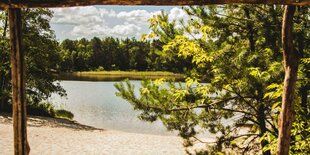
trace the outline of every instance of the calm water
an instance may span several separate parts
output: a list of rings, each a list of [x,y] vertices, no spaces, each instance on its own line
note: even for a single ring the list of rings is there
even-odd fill
[[[66,98],[62,98],[57,95],[53,95],[50,100],[59,108],[63,108],[70,111],[74,114],[74,120],[80,123],[100,128],[118,130],[129,132],[143,133],[156,134],[167,135],[176,134],[167,131],[160,121],[155,122],[151,123],[142,121],[137,118],[139,112],[133,110],[131,105],[126,101],[119,97],[115,96],[115,92],[117,91],[114,86],[114,82],[97,82],[75,81],[62,81],[61,84],[66,91],[68,95]],[[140,81],[131,81],[136,87],[138,91],[140,85]]]

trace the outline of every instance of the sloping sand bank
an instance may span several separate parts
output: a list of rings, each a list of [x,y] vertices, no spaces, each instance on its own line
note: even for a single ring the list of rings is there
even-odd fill
[[[181,155],[185,154],[184,149],[182,146],[182,139],[174,136],[166,136],[143,134],[120,132],[122,131],[106,130],[98,129],[86,126],[69,121],[40,117],[30,117],[28,121],[28,138],[31,149],[30,155],[166,155]],[[11,118],[8,116],[0,115],[0,155],[13,155],[13,132]]]

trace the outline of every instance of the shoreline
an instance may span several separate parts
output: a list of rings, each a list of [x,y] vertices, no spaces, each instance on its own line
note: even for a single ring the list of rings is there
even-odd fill
[[[156,155],[160,154],[167,155],[173,154],[178,155],[184,155],[185,153],[182,143],[181,137],[133,133],[129,133],[121,131],[101,129],[77,123],[78,122],[38,116],[28,116],[28,139],[31,149],[30,154],[34,155],[39,154],[45,154],[49,155],[58,154],[67,154],[71,155],[80,154],[102,154],[107,155],[111,154],[116,155],[128,154],[137,155]],[[9,114],[2,114],[0,116],[0,150],[5,155],[13,154],[13,134],[12,119]]]
[[[126,79],[135,80],[151,79],[153,80],[163,78],[169,79],[173,79],[177,81],[185,81],[185,75],[177,73],[158,71],[86,71],[82,72],[63,72],[56,74],[55,74],[58,80],[65,80],[86,81],[121,81]]]
[[[27,118],[27,127],[44,127],[61,128],[61,127],[79,130],[106,130],[104,129],[98,128],[82,124],[77,122],[78,121],[64,119],[60,118],[54,118],[50,117],[38,116],[28,115]],[[12,125],[12,117],[10,113],[0,113],[0,124]]]
[[[132,134],[139,134],[157,136],[176,137],[180,138],[176,135],[172,135],[174,134],[168,135],[161,134],[143,133],[135,132],[125,131],[114,129],[99,128],[83,124],[78,122],[74,120],[69,120],[60,118],[56,118],[41,116],[28,115],[27,118],[28,118],[27,123],[27,127],[42,127],[61,128],[66,128],[76,130],[102,131],[107,131],[120,132]],[[0,113],[0,124],[11,125],[12,125],[12,119],[11,114],[7,113]]]

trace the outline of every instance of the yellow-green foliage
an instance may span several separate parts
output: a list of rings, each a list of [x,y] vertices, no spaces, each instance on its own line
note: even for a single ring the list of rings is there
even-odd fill
[[[224,153],[228,150],[236,154],[273,154],[277,144],[278,128],[278,118],[281,105],[282,88],[284,76],[281,48],[281,27],[279,14],[283,13],[282,7],[272,6],[262,6],[256,7],[244,5],[236,6],[184,7],[191,19],[187,23],[183,22],[183,31],[173,27],[177,21],[169,22],[167,14],[163,13],[154,17],[150,20],[152,32],[163,43],[162,52],[171,57],[189,60],[194,67],[185,84],[178,84],[161,80],[154,81],[146,80],[141,83],[140,95],[136,95],[133,85],[128,82],[116,84],[117,94],[131,103],[134,108],[141,111],[139,118],[148,121],[161,120],[168,130],[176,130],[186,141],[185,146],[191,146],[198,140],[196,135],[205,131],[216,134],[216,142],[212,145],[207,145],[205,154],[219,154]],[[302,91],[298,91],[296,101],[296,120],[293,124],[291,154],[309,154],[309,139],[310,135],[309,128],[309,102],[301,104],[301,95]],[[301,39],[294,42],[303,46],[303,57],[309,57],[309,45],[306,41],[309,37],[309,31],[302,22],[309,22],[309,9],[302,8],[298,11],[304,10],[304,14],[300,12],[295,16],[306,16],[299,19],[299,25],[304,29],[297,34]],[[306,88],[309,89],[309,58],[302,58],[299,70],[297,89]],[[208,79],[208,83],[202,83],[204,79]],[[187,33],[173,33],[185,31]]]

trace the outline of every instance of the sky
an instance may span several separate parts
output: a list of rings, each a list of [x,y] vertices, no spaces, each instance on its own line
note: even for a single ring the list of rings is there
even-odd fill
[[[133,37],[140,38],[142,34],[146,34],[149,33],[149,25],[147,20],[154,15],[159,14],[163,10],[168,12],[170,20],[177,19],[175,20],[188,18],[186,14],[180,7],[162,6],[89,6],[85,7],[59,8],[52,9],[54,12],[54,16],[51,20],[51,28],[55,31],[56,37],[59,41],[66,39],[78,39],[85,38],[90,39],[96,36],[100,38],[110,36],[120,38]]]

